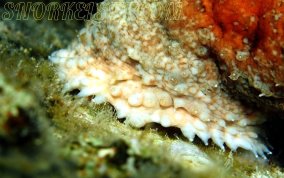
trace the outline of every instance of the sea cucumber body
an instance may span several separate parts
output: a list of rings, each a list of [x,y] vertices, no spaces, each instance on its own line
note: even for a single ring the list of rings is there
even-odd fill
[[[164,127],[175,127],[180,128],[183,134],[192,141],[196,134],[207,146],[209,138],[223,150],[225,143],[231,150],[235,150],[239,147],[252,151],[256,156],[264,156],[270,151],[258,140],[255,125],[264,120],[259,114],[244,106],[239,102],[231,98],[228,94],[221,90],[218,70],[213,60],[205,54],[201,57],[196,52],[184,47],[183,43],[171,36],[174,32],[167,31],[157,16],[158,3],[168,3],[168,1],[142,1],[148,8],[135,8],[125,1],[121,0],[107,6],[109,7],[100,10],[100,18],[90,22],[79,34],[79,39],[72,44],[68,49],[63,49],[53,53],[50,57],[51,61],[57,64],[59,77],[65,82],[64,90],[79,89],[79,96],[95,96],[93,102],[97,103],[108,102],[112,104],[117,111],[118,118],[126,118],[126,122],[136,127],[141,127],[148,123],[154,122],[160,124]],[[201,44],[198,40],[199,31],[188,32],[187,38],[194,43]],[[206,33],[209,40],[214,40],[211,33]],[[134,4],[142,2],[133,0]]]

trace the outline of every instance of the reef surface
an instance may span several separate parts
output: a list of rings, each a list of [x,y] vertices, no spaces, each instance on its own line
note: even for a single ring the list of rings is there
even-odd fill
[[[39,21],[32,18],[24,21],[14,19],[0,21],[0,103],[5,103],[0,105],[0,167],[1,177],[49,177],[152,177],[283,177],[283,171],[281,165],[284,159],[280,156],[284,147],[281,138],[283,129],[281,120],[276,121],[273,116],[269,116],[269,122],[265,124],[268,135],[273,147],[273,155],[269,155],[269,161],[255,158],[251,153],[240,149],[236,152],[231,152],[228,148],[224,152],[209,142],[210,146],[206,146],[196,137],[192,143],[188,141],[178,129],[161,127],[154,124],[147,124],[143,129],[134,129],[118,120],[115,111],[109,103],[99,104],[91,103],[92,97],[79,97],[75,94],[79,91],[62,92],[63,86],[57,75],[57,68],[48,59],[48,55],[57,49],[65,48],[76,35],[82,26],[75,21],[59,21],[55,22],[45,19]],[[204,50],[199,47],[195,49],[203,54]],[[0,15],[4,10],[0,7]]]
[[[120,1],[113,3],[104,0],[98,15],[91,19],[85,28],[80,31],[78,41],[73,43],[68,49],[59,50],[50,56],[50,60],[58,65],[58,75],[65,83],[64,91],[79,89],[78,96],[94,96],[92,101],[98,104],[109,101],[117,111],[117,118],[126,118],[126,122],[136,127],[142,127],[151,122],[159,123],[164,127],[175,127],[180,128],[183,134],[192,142],[196,134],[207,146],[209,138],[222,149],[225,149],[224,144],[234,151],[239,147],[252,151],[255,155],[265,157],[266,153],[270,153],[266,146],[258,139],[257,132],[254,126],[262,122],[264,117],[231,97],[220,87],[220,78],[216,64],[207,52],[207,48],[201,45],[203,41],[214,41],[215,35],[205,28],[196,29],[189,31],[187,27],[183,30],[165,29],[163,22],[164,18],[159,16],[169,9],[159,7],[165,7],[172,1]],[[195,44],[199,51],[189,49],[189,45]],[[187,16],[180,16],[181,20]]]

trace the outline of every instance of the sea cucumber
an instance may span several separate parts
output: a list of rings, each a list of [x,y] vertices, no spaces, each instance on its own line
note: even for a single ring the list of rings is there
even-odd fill
[[[174,33],[165,28],[163,21],[158,15],[160,10],[168,10],[157,7],[163,4],[168,4],[168,0],[158,1],[153,0],[143,1],[134,0],[130,1],[120,0],[113,2],[105,0],[102,7],[94,17],[80,32],[77,39],[66,49],[62,49],[51,54],[49,59],[57,65],[59,77],[65,82],[64,90],[80,89],[79,96],[95,96],[92,101],[98,103],[109,102],[116,108],[118,118],[126,118],[126,122],[135,127],[142,127],[146,124],[153,122],[158,123],[165,127],[179,127],[186,138],[192,142],[196,134],[207,146],[209,138],[223,150],[225,143],[231,150],[235,150],[239,147],[251,151],[257,156],[265,157],[265,154],[270,153],[266,146],[259,140],[255,126],[263,121],[263,117],[258,113],[251,110],[232,98],[221,89],[218,69],[213,59],[208,56],[207,49],[199,40],[201,35],[205,40],[214,40],[214,34],[203,29],[187,32],[187,40],[196,45],[195,49],[184,46],[182,42],[174,38]],[[139,3],[140,8],[136,8]]]

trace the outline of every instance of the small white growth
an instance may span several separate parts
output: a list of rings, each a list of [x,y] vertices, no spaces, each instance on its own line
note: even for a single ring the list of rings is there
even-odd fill
[[[154,93],[146,91],[144,94],[144,98],[143,103],[144,106],[150,108],[159,106],[157,105],[159,104],[157,99]]]
[[[181,128],[182,133],[192,142],[194,139],[196,133],[196,129],[192,126],[194,125],[188,124],[185,125],[185,126]]]
[[[164,116],[163,114],[160,122],[163,127],[167,127],[171,126],[171,120],[170,116],[164,114]]]
[[[131,106],[135,106],[137,107],[141,105],[142,105],[143,101],[143,95],[141,93],[138,93],[134,94],[130,96],[129,95],[128,102]]]
[[[172,106],[172,102],[173,104],[171,96],[166,92],[162,92],[157,95],[157,96],[159,100],[159,104],[163,107],[168,107]]]
[[[225,150],[224,144],[224,140],[223,136],[224,136],[222,132],[216,128],[212,128],[211,130],[210,128],[210,132],[212,136],[212,139],[216,145],[217,144],[222,150]]]
[[[107,101],[106,97],[102,95],[96,95],[98,96],[94,96],[96,97],[92,99],[92,102],[95,102],[97,104],[101,104]]]
[[[92,95],[97,92],[94,91],[97,89],[93,88],[84,88],[83,90],[82,88],[78,94],[79,97],[83,97]]]
[[[70,52],[69,50],[62,49],[53,53],[49,56],[49,60],[50,60],[55,63],[65,62],[65,60],[67,60],[69,58]]]
[[[110,92],[113,97],[119,97],[122,93],[121,89],[118,87],[114,86],[110,88]]]

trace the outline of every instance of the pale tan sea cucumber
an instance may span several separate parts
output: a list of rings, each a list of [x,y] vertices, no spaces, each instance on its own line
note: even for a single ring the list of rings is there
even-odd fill
[[[259,140],[254,126],[264,120],[260,115],[243,106],[237,101],[233,99],[219,87],[220,81],[217,66],[211,58],[201,58],[192,51],[183,46],[182,42],[170,36],[176,33],[168,31],[157,17],[157,3],[168,3],[168,0],[158,1],[142,1],[132,0],[133,3],[144,3],[148,8],[136,8],[123,0],[116,1],[116,3],[107,0],[102,3],[109,3],[107,8],[100,9],[100,15],[98,19],[89,22],[85,28],[80,31],[78,40],[73,43],[68,49],[63,49],[53,53],[50,57],[51,61],[57,64],[59,77],[65,82],[65,90],[80,89],[79,97],[96,95],[92,102],[98,103],[107,102],[112,104],[117,111],[118,118],[126,118],[126,122],[136,127],[141,127],[148,123],[154,122],[160,124],[164,127],[178,127],[187,138],[192,141],[196,134],[207,146],[209,138],[222,149],[227,145],[231,150],[235,150],[239,147],[252,151],[255,155],[265,157],[265,153],[270,153],[266,146]],[[195,38],[201,31],[188,33],[186,38],[194,43],[199,43]],[[214,35],[206,33],[206,38],[214,39]]]

